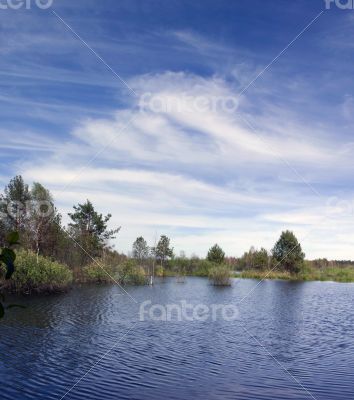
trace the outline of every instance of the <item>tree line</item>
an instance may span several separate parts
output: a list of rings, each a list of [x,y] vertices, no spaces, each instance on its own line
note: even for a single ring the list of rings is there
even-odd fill
[[[112,216],[111,214],[104,215],[98,212],[90,200],[73,206],[72,212],[68,213],[70,221],[66,227],[62,222],[63,218],[55,206],[53,197],[48,189],[38,182],[34,182],[31,187],[25,182],[21,175],[12,178],[0,195],[0,248],[6,246],[6,237],[11,232],[18,232],[20,239],[20,247],[41,256],[57,261],[70,267],[78,277],[84,267],[91,264],[93,260],[98,259],[112,263],[120,263],[128,258],[126,255],[118,253],[110,244],[120,230],[120,226],[109,230],[108,225]],[[168,260],[174,257],[173,249],[170,244],[170,239],[163,234],[154,246],[149,247],[145,239],[141,237],[137,238],[132,247],[132,254],[137,263],[143,265],[149,265],[156,262],[161,268],[165,268]]]
[[[30,187],[26,184],[21,176],[16,176],[6,185],[4,191],[0,196],[0,246],[5,246],[6,236],[9,232],[18,232],[20,238],[21,248],[32,251],[36,254],[56,260],[73,268],[78,268],[84,266],[93,258],[102,256],[105,251],[114,251],[109,247],[109,242],[119,231],[119,227],[113,230],[107,229],[111,214],[103,215],[96,211],[92,203],[88,200],[84,203],[73,206],[73,211],[69,214],[70,222],[67,227],[63,225],[62,216],[56,208],[50,191],[37,181]]]
[[[182,251],[179,257],[174,255],[173,249],[170,245],[170,239],[163,235],[160,239],[156,247],[149,248],[145,239],[142,237],[137,238],[133,245],[132,256],[142,264],[146,263],[148,259],[152,256],[159,260],[161,267],[165,267],[171,269],[179,270],[188,274],[200,270],[200,265],[205,265],[205,261],[215,266],[226,265],[231,268],[241,270],[245,269],[264,270],[275,268],[296,274],[300,271],[305,259],[305,255],[302,250],[301,246],[293,232],[289,231],[284,231],[270,252],[263,248],[258,250],[253,247],[240,258],[236,258],[226,257],[225,253],[221,247],[217,244],[211,247],[208,252],[205,260],[195,256],[188,259]]]
[[[111,214],[104,215],[98,212],[89,200],[73,206],[73,210],[68,214],[70,222],[65,227],[62,221],[62,216],[55,206],[53,197],[48,189],[38,182],[33,183],[31,187],[25,182],[21,176],[15,176],[5,187],[0,197],[0,246],[4,246],[7,233],[15,231],[19,233],[22,248],[33,252],[39,256],[43,256],[67,265],[79,274],[81,269],[92,262],[92,259],[102,259],[109,258],[118,263],[129,258],[125,255],[120,254],[111,247],[111,240],[115,238],[121,228],[108,229],[108,225],[111,218]],[[169,237],[162,235],[154,246],[149,246],[146,240],[141,236],[136,239],[132,246],[132,257],[139,265],[146,266],[149,273],[154,265],[162,270],[173,271],[188,274],[198,273],[203,274],[211,266],[206,263],[217,265],[227,265],[232,269],[243,269],[266,270],[273,268],[282,269],[291,273],[298,273],[303,265],[305,256],[298,241],[293,232],[289,231],[284,231],[270,252],[263,248],[258,250],[253,247],[238,258],[227,258],[224,252],[218,244],[211,247],[206,257],[201,259],[195,256],[187,258],[183,252],[176,257]]]

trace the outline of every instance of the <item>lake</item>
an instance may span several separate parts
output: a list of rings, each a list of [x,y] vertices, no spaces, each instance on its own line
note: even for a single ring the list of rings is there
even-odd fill
[[[354,398],[354,285],[325,282],[304,282],[264,281],[256,287],[259,281],[234,279],[232,287],[219,288],[211,286],[205,278],[187,278],[185,283],[179,283],[173,278],[168,278],[151,287],[128,287],[125,294],[118,286],[87,286],[77,287],[66,294],[44,297],[21,298],[28,308],[11,310],[0,324],[1,343],[0,350],[1,399],[46,399],[164,399],[344,399]],[[238,307],[238,318],[227,318],[159,321],[149,315],[148,308],[154,305],[182,304],[183,300],[192,305],[233,305]],[[139,313],[142,302],[149,300],[152,304],[147,303],[143,322]]]

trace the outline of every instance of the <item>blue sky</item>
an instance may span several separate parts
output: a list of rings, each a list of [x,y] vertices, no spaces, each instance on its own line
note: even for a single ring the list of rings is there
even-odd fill
[[[252,245],[270,249],[283,229],[293,229],[301,241],[308,258],[324,257],[340,259],[354,258],[353,119],[354,96],[353,63],[354,10],[338,8],[334,2],[327,11],[324,0],[298,1],[294,0],[172,1],[55,0],[47,10],[39,9],[33,0],[31,8],[0,10],[0,98],[1,104],[0,183],[3,187],[13,175],[22,174],[28,182],[39,181],[50,189],[60,210],[65,215],[75,203],[91,199],[101,212],[113,214],[112,226],[123,226],[115,245],[118,250],[128,252],[135,238],[143,234],[152,245],[156,235],[168,234],[177,250],[202,255],[217,241],[231,255],[240,255]],[[234,99],[237,105],[232,111],[221,108],[195,109],[195,98]],[[171,105],[162,109],[140,107],[144,95]]]

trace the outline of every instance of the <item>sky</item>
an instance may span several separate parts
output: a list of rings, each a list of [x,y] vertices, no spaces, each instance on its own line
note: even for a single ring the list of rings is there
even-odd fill
[[[307,258],[354,259],[354,115],[354,82],[353,78],[354,48],[354,9],[342,6],[346,2],[317,0],[198,0],[192,1],[42,0],[48,7],[38,7],[39,0],[28,1],[14,10],[8,0],[0,0],[0,141],[0,186],[4,187],[13,176],[21,174],[29,184],[38,181],[49,188],[65,221],[73,205],[90,199],[100,213],[112,213],[110,228],[122,227],[113,245],[119,251],[128,253],[136,237],[143,235],[151,246],[162,233],[169,236],[177,254],[182,251],[203,256],[214,243],[221,245],[229,256],[240,256],[253,245],[270,250],[283,230],[292,229],[300,241]]]

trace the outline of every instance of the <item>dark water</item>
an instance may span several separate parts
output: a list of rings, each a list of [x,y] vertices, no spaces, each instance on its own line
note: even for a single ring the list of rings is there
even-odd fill
[[[185,300],[194,304],[237,304],[258,282],[253,280],[235,280],[233,287],[221,289],[210,286],[207,280],[200,278],[188,278],[185,284],[179,284],[173,279],[151,287],[134,287],[126,289],[138,304],[116,287],[82,287],[60,296],[26,299],[27,310],[13,310],[0,325],[0,355],[1,399],[63,399],[96,399],[330,399],[352,399],[354,395],[354,285],[316,282],[302,283],[267,281],[260,284],[239,306],[240,315],[238,320],[163,322],[147,320],[139,323],[139,303],[149,299],[155,304],[172,304]]]

